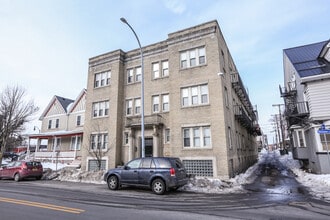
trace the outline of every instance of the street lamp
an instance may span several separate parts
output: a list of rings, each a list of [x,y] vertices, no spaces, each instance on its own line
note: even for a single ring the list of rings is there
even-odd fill
[[[141,140],[141,152],[142,150],[141,156],[142,158],[145,157],[145,146],[144,129],[145,131],[144,124],[144,68],[143,57],[143,53],[141,45],[138,37],[136,33],[132,27],[127,21],[126,19],[122,17],[122,18],[119,19],[124,23],[131,29],[135,36],[139,45],[140,50],[141,64]]]

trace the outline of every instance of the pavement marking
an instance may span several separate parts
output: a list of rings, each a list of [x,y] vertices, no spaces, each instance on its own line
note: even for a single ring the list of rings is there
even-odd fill
[[[0,197],[0,202],[5,202],[10,203],[23,205],[35,207],[41,208],[48,209],[65,212],[76,214],[80,214],[84,212],[86,210],[73,208],[68,207],[55,205],[51,204],[34,202],[25,200],[12,199],[10,198]]]

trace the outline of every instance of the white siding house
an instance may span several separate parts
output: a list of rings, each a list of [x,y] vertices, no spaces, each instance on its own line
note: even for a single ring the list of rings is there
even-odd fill
[[[330,126],[330,65],[329,61],[330,53],[330,40],[316,43],[287,49],[284,50],[283,58],[284,72],[284,87],[280,89],[281,95],[284,99],[285,105],[285,111],[291,143],[294,158],[300,160],[305,168],[315,173],[330,173],[330,156],[328,146],[330,146],[327,142],[330,141],[330,134],[319,134],[318,131],[323,123],[329,130]]]

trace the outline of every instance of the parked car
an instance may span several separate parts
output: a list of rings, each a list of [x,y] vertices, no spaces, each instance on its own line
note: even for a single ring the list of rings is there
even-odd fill
[[[115,190],[124,185],[133,186],[139,186],[151,188],[154,193],[160,195],[172,189],[176,189],[186,184],[188,181],[186,170],[179,158],[165,157],[146,157],[132,160],[122,167],[109,170],[104,176],[104,181],[106,181],[109,189],[111,190]]]
[[[35,178],[39,181],[42,177],[43,173],[43,168],[41,163],[36,161],[16,161],[3,165],[0,169],[0,179],[6,179],[4,178],[13,179],[16,181],[19,181],[26,178]]]
[[[7,159],[11,159],[9,160],[14,161],[18,159],[16,158],[20,157],[16,154],[12,152],[6,152],[3,154],[3,158]]]

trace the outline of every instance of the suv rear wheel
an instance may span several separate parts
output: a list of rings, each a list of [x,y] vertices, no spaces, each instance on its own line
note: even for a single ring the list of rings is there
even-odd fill
[[[166,186],[163,180],[159,178],[158,178],[154,180],[153,179],[152,186],[152,191],[156,194],[161,195],[165,193]]]
[[[107,181],[108,188],[112,190],[117,190],[119,186],[119,182],[117,176],[113,175],[109,177]]]

